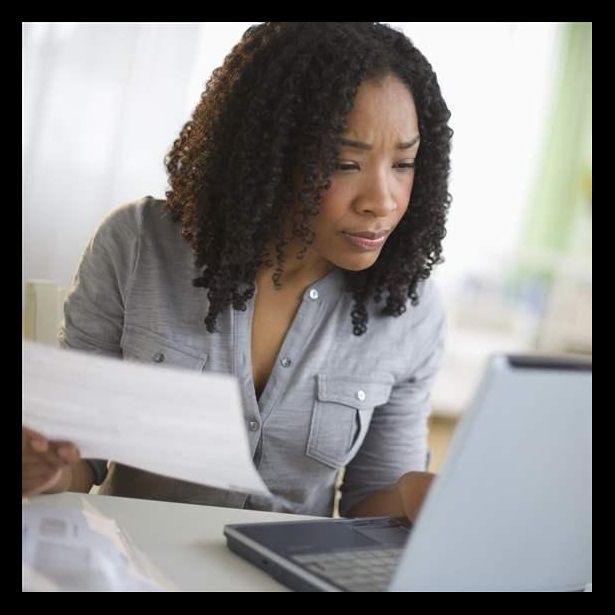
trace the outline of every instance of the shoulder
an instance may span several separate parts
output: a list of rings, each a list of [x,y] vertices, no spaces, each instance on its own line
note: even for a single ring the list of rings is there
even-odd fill
[[[422,328],[432,326],[438,327],[445,316],[445,310],[443,298],[439,287],[435,280],[431,277],[420,281],[416,288],[417,301],[413,303],[410,298],[406,298],[405,308],[404,312],[399,316],[392,319],[393,321],[403,323],[401,327],[407,327],[414,331],[417,327]],[[379,314],[382,304],[381,303],[374,306],[374,311]],[[388,322],[391,318],[384,318]]]
[[[440,288],[434,279],[430,277],[420,283],[417,288],[418,299],[418,303],[413,306],[409,300],[407,310],[405,316],[407,316],[412,330],[412,335],[424,341],[429,339],[442,341],[447,332],[447,316],[444,301]]]
[[[413,307],[419,315],[426,316],[430,315],[439,318],[443,318],[445,310],[443,298],[440,288],[432,276],[418,284],[417,291],[419,300],[417,305]]]
[[[380,364],[389,366],[396,375],[396,379],[421,379],[428,375],[435,373],[443,348],[447,332],[447,320],[445,307],[441,292],[436,282],[430,277],[420,283],[417,288],[418,301],[414,305],[408,297],[405,311],[398,316],[384,315],[378,311],[370,316],[365,342],[372,354],[381,353]]]
[[[98,228],[98,232],[141,232],[145,230],[156,228],[156,229],[171,228],[175,226],[167,209],[165,201],[151,196],[147,196],[140,199],[128,202],[115,208],[104,217]]]
[[[177,250],[179,245],[187,245],[181,234],[181,226],[173,220],[164,200],[149,196],[120,205],[111,211],[103,218],[95,232],[92,242],[92,248],[101,247],[112,253],[123,253],[136,250],[140,251],[144,248],[155,246],[160,249],[167,247],[172,250]]]

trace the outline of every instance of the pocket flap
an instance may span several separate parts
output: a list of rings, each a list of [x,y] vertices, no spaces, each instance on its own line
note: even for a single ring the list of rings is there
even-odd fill
[[[163,365],[184,367],[194,369],[202,369],[207,361],[207,355],[199,354],[193,349],[174,344],[164,337],[151,331],[139,329],[132,327],[125,327],[122,343],[124,351],[124,358],[151,363],[158,363]]]
[[[373,380],[373,376],[362,377],[356,376],[332,376],[324,374],[318,374],[318,399],[322,402],[334,402],[362,410],[372,409],[387,402],[392,388],[391,382]]]

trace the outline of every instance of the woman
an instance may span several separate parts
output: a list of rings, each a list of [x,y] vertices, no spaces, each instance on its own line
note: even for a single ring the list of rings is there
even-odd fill
[[[169,186],[164,200],[148,197],[114,210],[101,224],[83,254],[64,309],[65,319],[58,338],[62,346],[130,359],[194,369],[232,372],[240,382],[247,430],[255,464],[273,496],[272,500],[187,483],[111,462],[81,459],[74,444],[50,441],[24,428],[22,493],[87,489],[101,483],[100,492],[115,495],[321,515],[333,514],[337,480],[343,470],[339,513],[348,516],[417,514],[433,475],[426,470],[429,393],[441,359],[445,326],[443,307],[430,275],[440,260],[450,198],[448,187],[452,130],[447,126],[450,115],[431,65],[403,34],[384,24],[347,22],[273,23],[251,26],[209,80],[194,111],[166,158]]]

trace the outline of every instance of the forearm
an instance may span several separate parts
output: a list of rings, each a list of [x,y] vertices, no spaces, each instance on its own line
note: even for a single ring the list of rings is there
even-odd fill
[[[348,511],[347,516],[352,517],[389,516],[393,516],[397,517],[405,515],[402,499],[396,486],[391,487],[373,492],[368,495]]]
[[[405,516],[414,521],[417,517],[424,500],[435,476],[432,472],[412,471],[401,476],[395,485],[372,492],[365,497],[348,512],[346,516],[353,517],[380,516]]]

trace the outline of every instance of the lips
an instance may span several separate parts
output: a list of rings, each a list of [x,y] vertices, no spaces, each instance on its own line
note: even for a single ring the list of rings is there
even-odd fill
[[[379,239],[388,235],[388,230],[379,230],[377,231],[365,231],[349,232],[345,232],[345,234],[355,237],[359,237],[361,238],[374,240]]]
[[[385,242],[389,232],[385,230],[379,230],[377,231],[367,231],[343,232],[342,235],[347,241],[349,243],[355,247],[364,250],[373,250],[381,248]]]

